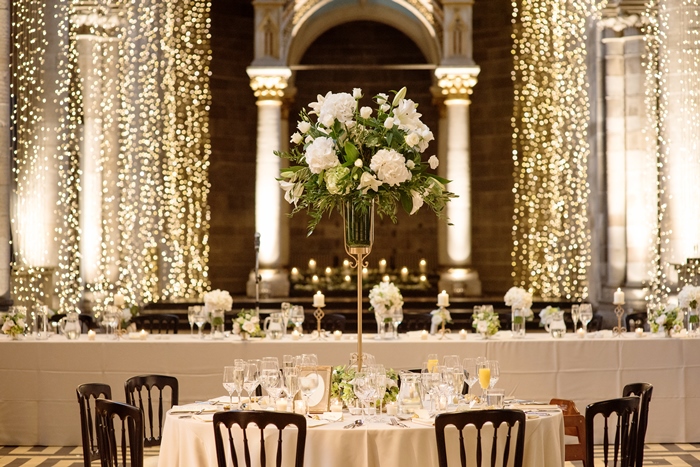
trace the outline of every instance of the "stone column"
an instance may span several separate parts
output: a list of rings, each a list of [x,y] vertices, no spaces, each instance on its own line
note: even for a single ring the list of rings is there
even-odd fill
[[[441,174],[451,181],[449,189],[459,196],[447,205],[447,215],[453,225],[444,230],[446,237],[438,240],[447,244],[447,249],[440,252],[447,257],[440,257],[441,267],[449,268],[441,276],[439,287],[455,295],[481,295],[481,284],[478,278],[478,273],[470,267],[472,259],[471,228],[471,198],[470,165],[469,122],[470,96],[480,68],[473,67],[439,67],[435,72],[439,86],[445,99],[446,120],[445,125],[447,135],[439,135],[446,140],[446,156],[441,162]]]
[[[10,201],[11,179],[12,174],[11,167],[12,154],[10,140],[10,40],[10,0],[0,0],[0,7],[0,153],[0,310],[11,304],[10,289],[10,239]]]
[[[282,256],[284,239],[289,234],[282,230],[282,194],[276,179],[279,175],[282,160],[273,153],[282,149],[281,141],[282,129],[282,108],[284,91],[292,71],[287,68],[257,67],[248,67],[247,72],[251,80],[250,84],[257,99],[258,116],[256,154],[256,230],[260,235],[259,261],[262,278],[261,295],[286,296],[289,290],[289,283],[286,273],[282,269],[288,259]],[[254,273],[247,287],[248,295],[255,295],[255,278]]]

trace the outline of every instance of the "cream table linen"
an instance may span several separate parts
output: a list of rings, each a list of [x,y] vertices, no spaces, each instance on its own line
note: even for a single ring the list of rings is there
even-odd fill
[[[365,426],[349,430],[342,427],[355,419],[346,415],[344,421],[307,429],[304,465],[308,467],[376,467],[389,465],[407,467],[438,467],[434,427],[408,422],[409,428],[392,427],[385,423],[370,423]],[[216,453],[212,423],[189,418],[181,418],[169,414],[166,420],[159,458],[159,467],[206,467],[216,465]],[[525,436],[524,467],[560,467],[564,465],[564,427],[561,411],[551,415],[527,421]],[[274,445],[276,433],[274,429],[270,441],[265,441],[270,446]]]
[[[194,402],[222,392],[222,368],[237,358],[258,358],[288,354],[317,353],[320,365],[337,365],[347,363],[350,353],[356,350],[355,335],[343,335],[342,341],[266,340],[243,342],[230,338],[218,341],[194,339],[186,333],[159,339],[152,335],[146,340],[109,340],[102,334],[93,342],[83,335],[75,342],[56,335],[47,341],[28,340],[17,342],[0,336],[0,445],[80,445],[79,413],[75,390],[78,385],[90,382],[102,382],[111,385],[115,400],[124,401],[123,384],[131,376],[142,374],[165,374],[177,377],[180,384],[180,403]],[[528,333],[524,339],[512,340],[506,331],[491,339],[483,340],[471,333],[465,341],[454,335],[442,340],[432,337],[428,340],[402,335],[399,341],[376,341],[373,335],[364,335],[363,349],[389,368],[419,368],[429,352],[440,355],[479,356],[500,360],[501,375],[497,386],[519,398],[546,401],[553,397],[572,399],[583,413],[588,403],[618,397],[626,383],[644,381],[654,385],[646,442],[656,443],[700,442],[700,403],[700,339],[686,339],[651,337],[637,338],[633,333],[615,339],[607,332],[580,339],[570,334],[556,341],[543,333]]]

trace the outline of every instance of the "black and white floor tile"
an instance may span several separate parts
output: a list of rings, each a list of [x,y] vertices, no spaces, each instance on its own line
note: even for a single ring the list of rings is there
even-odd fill
[[[82,452],[81,447],[61,447],[53,446],[45,447],[37,446],[33,447],[21,446],[0,446],[0,467],[83,467]],[[691,444],[646,444],[644,466],[700,467],[700,442]],[[158,448],[145,448],[145,456],[154,456],[158,454]],[[567,462],[565,467],[579,467],[581,462]],[[100,464],[96,462],[92,465],[96,466]]]

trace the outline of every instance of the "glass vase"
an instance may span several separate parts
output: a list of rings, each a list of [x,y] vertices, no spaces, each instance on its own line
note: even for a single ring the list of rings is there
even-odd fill
[[[225,314],[224,310],[214,310],[211,314],[211,331],[212,339],[224,339],[224,332]]]
[[[524,338],[526,331],[525,323],[526,319],[526,310],[523,308],[512,307],[511,326],[513,338]]]
[[[686,314],[687,318],[686,327],[689,336],[695,336],[699,334],[700,322],[700,306],[695,308],[688,308]]]
[[[373,243],[373,225],[374,203],[372,202],[369,206],[363,205],[357,206],[350,201],[346,201],[344,208],[344,218],[345,240],[346,247],[351,248],[370,248]]]

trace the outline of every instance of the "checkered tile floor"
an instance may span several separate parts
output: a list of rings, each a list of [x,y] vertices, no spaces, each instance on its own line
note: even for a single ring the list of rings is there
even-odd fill
[[[0,467],[83,467],[81,447],[58,447],[54,446],[48,447],[26,447],[0,446]],[[692,444],[647,444],[645,450],[644,466],[653,466],[700,467],[700,443]],[[158,454],[158,448],[146,448],[145,456],[153,456]],[[567,462],[565,467],[581,467],[581,462]],[[92,465],[96,466],[100,463],[96,462]]]

